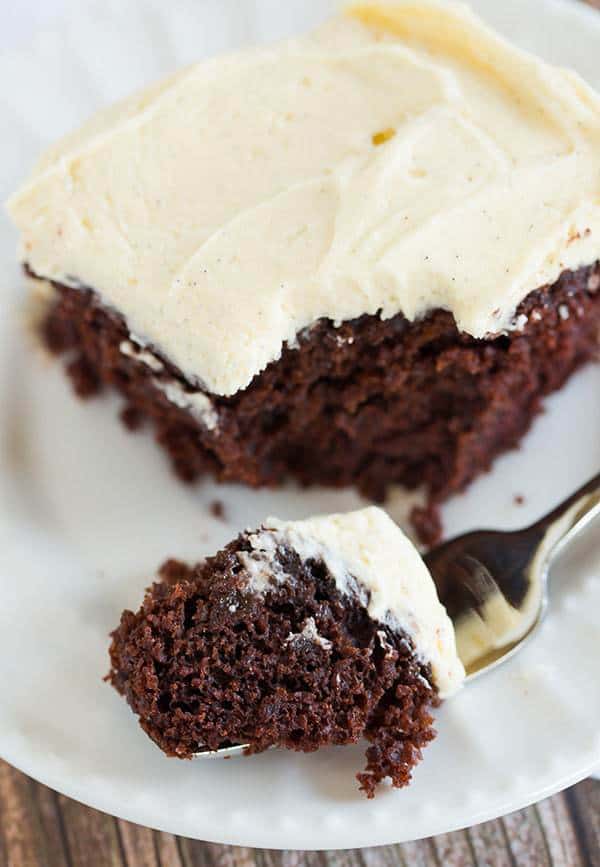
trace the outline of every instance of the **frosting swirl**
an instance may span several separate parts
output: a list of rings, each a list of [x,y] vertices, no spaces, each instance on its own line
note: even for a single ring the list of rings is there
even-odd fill
[[[555,280],[563,270],[591,263],[600,256],[600,99],[576,74],[549,65],[509,45],[462,6],[431,0],[401,0],[393,5],[358,5],[307,37],[200,63],[103,113],[49,151],[26,184],[8,203],[22,236],[21,255],[39,276],[96,289],[106,304],[121,311],[133,331],[160,350],[190,379],[215,394],[230,395],[245,387],[303,329],[323,316],[339,322],[367,313],[389,317],[401,311],[411,320],[439,307],[452,311],[460,328],[478,338],[512,328],[516,305],[532,290]]]

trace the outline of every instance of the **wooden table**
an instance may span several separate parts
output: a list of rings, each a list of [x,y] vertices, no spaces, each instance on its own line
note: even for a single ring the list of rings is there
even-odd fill
[[[465,867],[594,867],[600,867],[600,782],[588,780],[569,790],[529,808],[467,830],[421,841],[394,846],[332,853],[278,852],[209,844],[176,837],[131,824],[85,807],[38,784],[0,761],[0,867],[172,867],[308,867],[331,864],[337,867]],[[600,0],[585,0],[599,9]]]
[[[208,844],[176,837],[137,826],[85,807],[38,784],[4,763],[0,763],[0,866],[5,867],[174,867],[306,867],[329,864],[338,867],[488,867],[600,867],[600,783],[589,780],[540,804],[468,830],[403,845],[341,852],[319,853],[289,851],[279,852]]]

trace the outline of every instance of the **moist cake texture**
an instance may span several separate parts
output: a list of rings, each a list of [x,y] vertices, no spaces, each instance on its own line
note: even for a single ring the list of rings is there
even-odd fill
[[[290,474],[304,483],[353,485],[379,501],[393,482],[426,489],[429,505],[416,516],[424,540],[439,536],[437,504],[489,467],[496,454],[517,444],[547,395],[597,352],[600,238],[600,99],[576,74],[552,66],[506,43],[463,6],[431,0],[401,0],[393,5],[358,4],[310,36],[194,65],[103,113],[49,151],[8,207],[21,233],[21,256],[31,275],[54,290],[41,331],[54,351],[70,350],[69,369],[81,395],[112,383],[127,396],[123,419],[132,428],[148,416],[181,476],[191,479],[205,472],[255,485],[277,484]]]
[[[122,419],[132,429],[148,419],[160,444],[168,453],[178,475],[189,482],[208,472],[223,481],[236,480],[254,486],[277,485],[291,475],[304,484],[356,485],[364,495],[381,502],[391,484],[426,488],[429,506],[414,515],[423,542],[432,543],[440,536],[438,505],[489,467],[497,454],[516,445],[542,407],[542,397],[556,389],[583,363],[596,357],[600,324],[600,266],[564,273],[554,286],[531,294],[518,308],[521,328],[491,340],[478,340],[458,331],[450,313],[440,310],[413,324],[400,315],[386,321],[372,315],[338,326],[324,319],[303,335],[244,390],[230,399],[199,393],[165,357],[132,342],[123,318],[101,306],[93,292],[56,286],[56,299],[43,322],[43,340],[53,352],[66,354],[68,371],[77,393],[85,398],[105,386],[116,387],[126,400]]]
[[[349,744],[364,736],[370,741],[365,772],[357,774],[363,790],[371,797],[377,784],[388,776],[396,787],[406,784],[423,748],[433,737],[431,708],[460,688],[465,673],[456,654],[453,630],[422,560],[403,534],[380,509],[372,508],[354,513],[287,523],[270,518],[260,530],[243,533],[220,553],[192,569],[170,560],[165,569],[165,581],[152,585],[138,613],[125,612],[112,638],[110,682],[125,696],[145,731],[168,755],[187,759],[202,749],[214,749],[227,744],[248,743],[253,753],[275,745],[308,752],[328,744]]]

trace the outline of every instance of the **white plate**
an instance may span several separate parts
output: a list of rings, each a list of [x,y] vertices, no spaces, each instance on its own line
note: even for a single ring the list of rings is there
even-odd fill
[[[362,767],[362,747],[329,749],[308,757],[275,751],[252,759],[196,763],[167,760],[142,733],[124,702],[101,680],[107,669],[107,636],[125,606],[136,606],[155,566],[168,555],[197,558],[218,548],[239,530],[273,512],[287,518],[355,506],[360,501],[353,493],[305,492],[253,493],[235,486],[219,487],[208,483],[189,489],[175,481],[148,434],[129,436],[115,421],[118,404],[112,397],[83,405],[72,398],[57,365],[50,366],[23,345],[17,322],[18,292],[8,290],[1,319],[0,504],[1,609],[0,614],[0,755],[24,771],[75,799],[139,823],[205,840],[269,847],[310,848],[363,846],[403,841],[469,825],[521,807],[582,778],[600,761],[600,688],[597,665],[600,643],[596,622],[600,605],[600,552],[591,533],[588,546],[557,569],[552,613],[537,640],[514,663],[465,690],[438,712],[439,735],[406,791],[382,790],[372,803],[359,796],[353,774]],[[41,33],[23,49],[0,58],[0,159],[3,193],[17,184],[38,148],[97,106],[183,61],[245,42],[300,30],[325,15],[329,2],[186,0],[167,4],[146,2],[78,4],[56,32]],[[587,369],[553,400],[520,451],[499,460],[494,471],[446,508],[447,529],[453,533],[483,523],[502,528],[526,523],[595,472],[600,467],[600,370]],[[519,42],[576,67],[599,85],[600,16],[576,4],[551,0],[480,0],[481,11]],[[14,236],[4,222],[0,242],[5,288],[20,285],[13,255]],[[208,506],[215,497],[225,502],[227,523],[211,518]],[[514,495],[525,495],[525,505],[515,505]]]

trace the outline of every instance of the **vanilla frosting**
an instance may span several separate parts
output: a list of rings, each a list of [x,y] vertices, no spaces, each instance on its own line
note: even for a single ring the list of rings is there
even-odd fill
[[[39,276],[96,289],[105,303],[123,313],[131,329],[176,364],[191,382],[217,395],[231,395],[242,389],[304,329],[323,316],[339,322],[364,314],[422,316],[435,307],[452,311],[460,328],[479,338],[514,327],[515,308],[529,291],[554,281],[562,270],[594,262],[600,254],[600,98],[574,73],[551,66],[505,42],[463,6],[434,0],[400,0],[392,5],[358,4],[310,36],[202,62],[104,112],[50,151],[8,205],[21,234],[21,256]]]
[[[432,578],[417,550],[400,529],[381,508],[369,507],[352,513],[322,516],[300,521],[286,522],[273,518],[268,519],[261,530],[249,536],[252,552],[240,552],[238,556],[249,577],[248,586],[254,593],[264,593],[272,584],[290,580],[282,566],[278,569],[274,555],[280,547],[290,548],[296,551],[302,560],[322,560],[332,575],[340,592],[347,596],[357,596],[373,620],[401,629],[410,636],[420,659],[431,665],[433,679],[441,697],[448,697],[461,687],[465,674],[457,654],[453,626],[438,598]],[[300,635],[322,643],[324,639],[318,635],[314,622],[307,621]],[[385,633],[382,640],[385,647]]]

